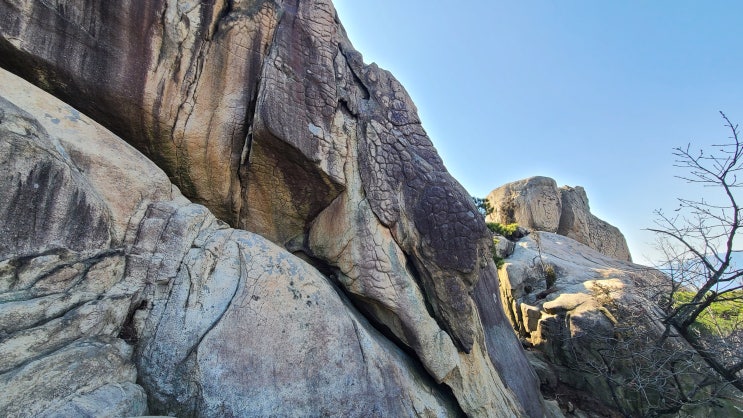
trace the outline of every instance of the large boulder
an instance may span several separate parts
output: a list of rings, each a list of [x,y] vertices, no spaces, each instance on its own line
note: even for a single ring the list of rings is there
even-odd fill
[[[487,220],[493,222],[499,222],[504,224],[517,223],[524,227],[549,232],[557,232],[559,226],[562,209],[560,192],[554,179],[546,177],[536,176],[503,185],[492,191],[486,198],[493,208],[493,212],[488,216]]]
[[[531,373],[506,373],[507,365],[524,363],[524,355],[505,318],[495,315],[484,328],[480,312],[501,308],[493,297],[472,298],[477,283],[483,276],[498,281],[490,256],[488,231],[465,190],[449,175],[421,125],[410,97],[392,75],[374,65],[366,65],[351,45],[329,0],[202,2],[175,1],[128,1],[113,9],[100,2],[69,0],[56,3],[10,1],[0,3],[0,64],[70,102],[128,141],[160,165],[186,196],[208,207],[221,220],[257,233],[303,257],[337,280],[361,311],[403,349],[413,353],[436,382],[448,385],[466,414],[492,415],[521,409],[531,416],[543,416],[543,404],[535,395],[539,384]]]
[[[132,246],[132,257],[151,261],[146,264],[139,263],[130,273],[149,285],[141,295],[140,310],[136,311],[133,324],[138,339],[136,360],[142,385],[147,391],[151,408],[158,413],[179,416],[368,416],[455,416],[462,413],[456,400],[440,388],[408,355],[376,331],[350,304],[328,279],[308,264],[256,234],[231,228],[219,221],[201,205],[152,204],[141,227],[144,232]]]
[[[583,187],[575,187],[565,186],[558,188],[555,180],[547,177],[536,176],[506,184],[494,190],[487,196],[487,200],[493,208],[493,212],[487,217],[487,221],[506,224],[517,223],[523,227],[536,230],[555,233],[569,237],[613,258],[631,262],[631,256],[625,238],[619,229],[591,214],[587,195]]]
[[[131,358],[133,349],[119,336],[129,313],[131,302],[141,287],[126,274],[126,237],[143,217],[144,210],[151,201],[183,199],[161,171],[135,150],[77,111],[4,71],[0,73],[0,199],[0,288],[0,416],[69,416],[142,415],[148,410],[145,391],[136,384],[137,373]]]

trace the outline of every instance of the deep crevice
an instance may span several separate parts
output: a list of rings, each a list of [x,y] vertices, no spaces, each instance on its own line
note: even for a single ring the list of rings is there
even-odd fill
[[[365,100],[369,100],[371,96],[370,90],[362,80],[360,74],[358,73],[364,65],[363,59],[361,54],[350,46],[345,45],[345,41],[338,44],[338,49],[345,59],[352,75],[354,84],[358,87],[362,94],[362,98]]]
[[[62,319],[69,314],[84,305],[98,299],[85,299],[75,303],[56,315],[45,317],[41,319],[20,329],[16,329],[9,333],[4,330],[0,332],[0,342],[5,342],[15,337],[17,333],[22,333],[35,328],[42,327],[47,324],[59,319]]]
[[[309,249],[294,252],[294,255],[306,261],[325,277],[341,301],[349,311],[350,315],[361,321],[401,351],[420,376],[427,379],[426,384],[438,391],[442,398],[448,400],[450,405],[457,410],[457,416],[466,416],[451,388],[444,383],[437,383],[424,366],[413,349],[404,344],[386,325],[374,319],[369,308],[365,306],[363,297],[349,293],[340,282],[338,278],[341,273],[339,269],[326,261],[313,255]]]
[[[469,354],[469,351],[463,348],[453,334],[451,330],[452,327],[446,326],[443,316],[440,312],[442,310],[436,305],[439,301],[435,300],[437,294],[434,286],[431,280],[426,280],[422,272],[425,268],[425,265],[414,257],[403,251],[406,258],[406,267],[410,268],[410,274],[413,278],[421,291],[426,308],[431,318],[437,323],[438,327],[448,335],[451,339],[458,351],[463,351]]]
[[[216,18],[212,19],[213,25],[211,28],[208,28],[207,36],[204,38],[208,41],[212,40],[220,33],[220,29],[224,23],[225,25],[229,19],[229,15],[233,12],[233,0],[226,0],[224,5],[222,9],[218,11]],[[214,13],[214,9],[210,9],[212,14]]]
[[[136,329],[134,325],[134,316],[137,311],[148,308],[148,300],[144,299],[136,306],[132,309],[130,309],[118,335],[116,336],[121,339],[122,339],[132,346],[136,345],[139,339]]]
[[[75,256],[83,255],[65,248],[53,248],[37,254],[22,256],[11,260],[7,263],[14,268],[10,292],[17,291],[21,292],[25,291],[27,292],[36,285],[64,269],[80,264],[84,266],[83,270],[78,274],[78,278],[72,281],[68,291],[80,282],[88,273],[93,266],[101,262],[107,258],[115,256],[123,256],[124,252],[122,248],[117,248],[109,249],[96,253],[92,256],[83,258],[73,258],[65,260],[61,260],[50,269],[37,276],[22,289],[14,289],[15,284],[20,280],[19,276],[28,266],[30,262],[39,257],[54,255],[60,256],[60,258],[72,255]],[[6,302],[28,300],[63,292],[55,292],[45,293],[44,292],[29,294],[30,298],[6,300]]]
[[[210,332],[218,325],[219,325],[222,319],[232,307],[232,306],[239,291],[244,285],[244,277],[248,277],[246,269],[249,263],[244,259],[244,255],[246,252],[238,242],[239,275],[237,277],[237,283],[235,284],[235,288],[229,299],[229,301],[222,312],[218,315],[198,339],[196,343],[189,348],[181,362],[182,363],[188,360],[191,356],[198,348]],[[189,288],[189,298],[191,293]],[[189,272],[189,279],[191,277]]]
[[[235,219],[234,226],[238,228],[244,228],[242,220],[247,214],[247,209],[245,204],[248,193],[250,179],[249,178],[250,164],[253,147],[253,133],[260,92],[262,87],[264,68],[274,46],[275,39],[283,18],[283,14],[279,14],[273,33],[270,36],[270,40],[266,44],[265,51],[261,51],[260,58],[253,58],[249,67],[249,71],[256,73],[255,81],[249,90],[250,94],[244,117],[246,132],[237,166],[237,176],[240,186],[240,202],[239,207],[232,209],[235,213]],[[258,51],[260,48],[261,37],[257,35],[254,39],[253,51]],[[231,12],[232,6],[232,1],[230,1],[229,8]]]
[[[405,267],[409,274],[413,279],[417,285],[423,295],[423,298],[427,312],[437,323],[442,330],[445,330],[439,322],[435,314],[434,308],[430,301],[423,283],[421,273],[416,266],[416,264],[413,257],[403,251],[405,258]]]
[[[416,353],[396,336],[388,326],[374,319],[370,309],[365,304],[365,299],[361,296],[352,294],[346,290],[344,286],[339,282],[338,276],[342,274],[340,269],[317,257],[311,254],[310,250],[296,252],[293,254],[306,261],[327,278],[332,287],[344,304],[348,306],[354,312],[366,319],[374,329],[400,349],[411,357],[418,360]],[[373,301],[368,302],[373,304]]]

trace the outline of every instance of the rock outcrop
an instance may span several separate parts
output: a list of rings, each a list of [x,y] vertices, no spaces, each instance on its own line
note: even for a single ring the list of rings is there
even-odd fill
[[[58,416],[143,415],[147,409],[146,393],[136,382],[137,372],[132,361],[132,347],[118,337],[127,318],[132,300],[141,287],[126,274],[127,264],[124,242],[131,226],[136,226],[149,202],[160,200],[184,200],[163,173],[137,152],[81,114],[4,71],[0,71],[0,182],[0,235],[0,347],[0,416]]]
[[[584,188],[578,186],[574,187],[564,186],[560,188],[562,208],[559,227],[557,233],[585,244],[601,253],[613,258],[626,261],[632,261],[631,256],[625,238],[619,229],[591,214],[587,196]]]
[[[492,191],[486,198],[494,210],[485,220],[493,222],[499,222],[503,224],[516,223],[524,227],[549,232],[557,232],[559,227],[562,208],[560,192],[555,181],[550,178],[537,176],[517,181],[503,185]]]
[[[4,416],[137,416],[152,412],[191,416],[311,415],[318,413],[335,416],[456,416],[461,412],[457,401],[437,384],[404,352],[381,335],[358,313],[328,279],[306,263],[254,233],[232,229],[202,206],[189,203],[169,182],[164,173],[123,142],[74,109],[43,94],[10,74],[0,71],[0,141],[3,170],[0,229],[9,240],[3,244],[0,304],[0,322],[3,332],[0,341],[0,413]]]
[[[177,416],[307,416],[311,415],[360,416],[368,414],[384,416],[454,416],[460,413],[456,400],[428,377],[412,359],[381,335],[349,304],[328,279],[304,262],[256,234],[230,228],[199,205],[175,205],[169,202],[151,205],[140,229],[148,232],[139,236],[132,248],[132,256],[151,261],[132,270],[131,274],[146,283],[152,283],[142,294],[142,309],[136,312],[134,326],[138,337],[136,363],[153,410]]]
[[[29,150],[27,161],[2,164],[28,167],[3,180],[26,190],[8,196],[2,230],[12,237],[2,258],[9,269],[8,302],[36,298],[16,293],[42,278],[16,281],[18,260],[46,256],[48,250],[64,252],[60,266],[77,265],[86,276],[101,254],[115,254],[113,271],[84,297],[100,309],[100,332],[79,331],[75,338],[113,338],[112,347],[121,347],[121,337],[135,345],[135,351],[119,350],[122,364],[136,364],[152,412],[173,412],[184,415],[214,415],[217,411],[248,415],[271,411],[341,415],[377,412],[381,415],[446,415],[461,411],[472,416],[545,415],[538,384],[500,307],[497,276],[489,255],[490,237],[467,193],[446,171],[402,86],[386,71],[365,64],[348,40],[330,1],[236,1],[232,2],[128,1],[113,9],[100,2],[67,1],[55,2],[0,2],[0,64],[73,105],[147,155],[169,178],[143,157],[115,140],[57,143],[57,125],[76,122],[82,115],[60,103],[57,114],[39,105],[34,115],[46,132],[15,134],[48,138],[47,154],[57,153],[62,168],[49,169]],[[33,313],[40,318],[18,327],[19,336],[47,319],[83,309],[89,302],[70,301],[64,308]],[[44,358],[69,342],[71,337],[38,352],[23,354],[14,343],[7,348],[20,358],[5,369],[11,371],[32,358]],[[357,383],[355,402],[341,401],[339,379]],[[252,233],[257,233],[311,263],[311,267]],[[135,384],[129,404],[141,406],[143,393]],[[79,275],[60,291],[66,295],[79,283]],[[268,399],[245,407],[244,396]],[[276,378],[282,387],[255,389]],[[34,221],[17,221],[19,213],[32,213]],[[116,380],[121,384],[133,382],[131,372]],[[211,210],[188,202],[167,178],[189,198]],[[292,343],[278,350],[263,343]],[[103,132],[91,119],[81,124]],[[233,230],[218,220],[250,231]],[[328,398],[322,406],[315,396]]]
[[[569,237],[590,247],[607,256],[621,260],[631,261],[631,256],[625,239],[619,229],[591,214],[586,191],[581,186],[573,187],[565,186],[558,188],[554,179],[537,176],[504,185],[494,190],[486,198],[493,208],[493,213],[488,216],[487,221],[506,224],[517,223],[524,227],[540,231],[550,232]]]
[[[504,307],[518,334],[530,349],[529,356],[539,375],[543,391],[560,399],[568,412],[575,408],[589,416],[677,416],[675,406],[689,416],[738,416],[743,400],[721,396],[718,402],[706,405],[710,393],[718,393],[725,386],[701,385],[701,390],[693,385],[708,378],[709,370],[695,351],[671,330],[670,338],[663,338],[665,328],[661,322],[662,314],[655,299],[668,284],[662,273],[654,269],[609,257],[570,238],[552,233],[535,231],[517,242],[513,253],[499,270]]]

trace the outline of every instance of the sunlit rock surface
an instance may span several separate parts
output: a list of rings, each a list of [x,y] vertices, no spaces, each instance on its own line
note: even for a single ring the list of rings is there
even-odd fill
[[[321,319],[308,325],[327,332],[312,335],[345,344],[350,325],[367,324],[380,356],[357,364],[379,361],[378,372],[388,380],[358,389],[382,398],[404,386],[414,393],[406,402],[375,400],[388,411],[416,415],[462,412],[475,416],[545,415],[538,383],[505,317],[499,314],[497,275],[490,259],[490,236],[466,192],[447,172],[418,119],[414,105],[394,77],[374,65],[367,66],[349,43],[330,1],[126,2],[114,9],[97,2],[66,1],[55,4],[10,1],[0,4],[0,64],[70,103],[144,153],[168,175],[137,153],[144,167],[127,161],[133,150],[108,155],[122,175],[88,159],[87,153],[108,153],[96,142],[61,150],[85,162],[65,163],[48,197],[34,193],[23,208],[9,207],[7,214],[23,211],[61,223],[47,222],[54,233],[26,239],[39,225],[17,222],[5,227],[15,238],[6,250],[8,259],[58,246],[66,251],[114,251],[120,263],[112,282],[115,304],[100,333],[110,337],[120,336],[135,345],[134,356],[152,408],[164,412],[198,391],[203,402],[183,407],[195,414],[212,414],[229,391],[199,386],[207,376],[198,375],[210,353],[224,353],[224,342],[211,335],[235,336],[214,323],[205,325],[189,318],[219,311],[234,296],[276,298],[276,321],[285,325],[289,307],[268,287],[259,289],[265,296],[236,289],[250,277],[234,264],[243,258],[272,261],[274,256],[236,244],[241,241],[259,247],[260,237],[235,231],[235,242],[223,237],[227,224],[257,233],[312,263],[317,287],[330,286],[346,308],[346,328],[327,330]],[[181,323],[170,362],[162,360],[159,339],[168,340],[163,318]],[[221,265],[231,273],[232,287],[222,280],[216,288],[208,268]],[[279,274],[265,267],[257,276],[291,281],[292,274]],[[49,124],[68,123],[64,116],[45,111],[34,115],[38,120],[52,114]],[[34,155],[18,177],[36,179]],[[230,313],[231,305],[216,316],[225,321],[237,321],[245,313]],[[209,208],[215,217],[186,201],[168,180],[176,184],[188,198]],[[223,367],[234,367],[244,353],[231,352]],[[156,363],[168,369],[153,377],[146,375]],[[291,390],[274,398],[284,402],[301,391]],[[190,245],[220,248],[217,252],[190,250]],[[166,309],[172,297],[184,305],[174,311]],[[343,309],[327,301],[327,316]],[[72,211],[85,228],[67,222]],[[200,306],[202,296],[223,304]],[[185,375],[189,383],[173,383]],[[63,207],[48,203],[68,200]],[[230,255],[221,261],[219,250]]]
[[[565,405],[569,402],[580,413],[590,416],[646,416],[666,410],[666,416],[739,416],[742,399],[738,391],[724,392],[725,385],[702,384],[700,390],[695,385],[709,377],[709,368],[689,345],[671,330],[668,338],[662,338],[666,331],[656,299],[667,293],[668,279],[658,270],[607,256],[571,238],[548,232],[535,231],[515,243],[515,249],[500,269],[502,299],[507,314],[517,332],[529,349],[529,357],[539,376],[545,393],[551,393]],[[718,402],[708,403],[710,394],[722,390]],[[679,413],[672,408],[680,403],[688,404]]]
[[[517,223],[525,228],[554,233],[569,237],[590,247],[605,255],[620,260],[631,261],[631,257],[625,238],[619,229],[600,219],[591,213],[587,196],[585,191],[581,186],[573,187],[565,186],[558,188],[555,180],[547,177],[536,176],[503,185],[492,191],[486,198],[494,210],[486,220],[504,224]]]

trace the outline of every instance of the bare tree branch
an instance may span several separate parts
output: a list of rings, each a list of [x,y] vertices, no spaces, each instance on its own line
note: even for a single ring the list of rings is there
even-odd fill
[[[741,334],[743,334],[743,314],[733,319],[720,318],[715,309],[743,301],[743,269],[734,267],[734,255],[741,251],[736,249],[736,241],[742,222],[737,192],[743,185],[737,174],[743,170],[743,146],[740,141],[738,125],[733,124],[724,113],[719,112],[730,133],[729,140],[705,149],[693,150],[691,144],[673,149],[674,166],[686,170],[686,174],[676,176],[688,183],[719,190],[719,198],[712,202],[705,199],[678,198],[679,205],[671,217],[657,210],[656,227],[647,229],[658,234],[665,258],[664,266],[671,284],[666,287],[667,294],[661,305],[665,312],[664,323],[674,328],[695,348],[706,363],[730,384],[743,391]]]

